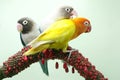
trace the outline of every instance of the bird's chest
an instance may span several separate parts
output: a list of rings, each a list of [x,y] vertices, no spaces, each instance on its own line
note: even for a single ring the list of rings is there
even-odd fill
[[[38,32],[34,32],[36,33],[31,33],[22,35],[22,38],[26,45],[27,44],[29,43],[36,38],[40,33]]]

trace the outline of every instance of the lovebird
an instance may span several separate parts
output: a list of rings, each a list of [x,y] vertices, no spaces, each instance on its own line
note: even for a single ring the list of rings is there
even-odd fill
[[[35,21],[28,17],[22,17],[24,18],[20,18],[17,22],[17,29],[19,33],[20,31],[20,39],[22,43],[23,46],[27,46],[26,45],[37,37],[38,37],[38,36],[41,32],[40,28],[39,27],[36,23]]]
[[[78,15],[77,11],[71,6],[66,5],[68,6],[64,5],[62,6],[60,6],[56,8],[52,11],[51,12],[50,14],[43,19],[40,23],[40,28],[43,33],[44,29],[45,31],[47,27],[48,28],[53,22],[63,19],[69,19],[75,17],[79,16]]]
[[[54,22],[62,19],[68,19],[74,17],[72,16],[77,16],[77,12],[70,6],[62,6],[56,9],[40,23],[40,26],[39,26],[31,19],[27,17],[22,18],[18,20],[18,23],[17,28],[20,33],[20,38],[23,45],[24,46],[25,46],[34,39],[45,30]],[[45,61],[43,65],[40,60],[39,62],[44,73],[48,76],[49,74],[48,68],[48,64],[46,60]]]
[[[22,55],[28,56],[29,55],[33,55],[39,52],[40,52],[45,49],[53,49],[53,48],[57,50],[61,49],[64,52],[68,51],[67,50],[69,40],[70,41],[76,38],[81,34],[83,33],[87,33],[91,31],[91,26],[90,22],[87,18],[77,17],[78,18],[70,19],[64,19],[57,21],[50,25],[50,27],[49,27],[42,33],[36,38],[27,45],[31,45],[29,46],[33,47]]]

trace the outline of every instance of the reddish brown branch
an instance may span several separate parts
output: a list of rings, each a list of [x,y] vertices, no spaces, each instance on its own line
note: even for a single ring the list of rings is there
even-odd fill
[[[68,60],[68,57],[69,53],[63,53],[60,49],[59,51],[54,49],[52,49],[44,50],[43,52],[30,56],[23,56],[23,53],[27,51],[30,47],[29,46],[24,48],[23,49],[14,55],[8,58],[8,60],[4,62],[2,67],[0,67],[0,80],[2,80],[4,78],[11,77],[17,74],[22,71],[26,68],[30,66],[33,63],[38,61],[42,59],[59,59],[64,61],[68,64],[72,66],[77,70],[79,74],[85,78],[85,80],[109,80],[106,78],[104,78],[103,74],[97,70],[96,70],[95,66],[94,66],[89,62],[87,58],[85,58],[82,54],[77,51],[72,52],[71,56]],[[65,69],[67,73],[68,68],[66,66]],[[73,71],[74,73],[74,68]]]

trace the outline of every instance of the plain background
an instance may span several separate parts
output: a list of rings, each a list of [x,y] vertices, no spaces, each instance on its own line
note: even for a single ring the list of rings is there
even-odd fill
[[[35,20],[39,25],[41,20],[47,15],[56,7],[59,5],[64,5],[62,4],[73,6],[77,11],[79,15],[80,16],[88,18],[91,22],[92,26],[92,32],[83,34],[76,39],[70,42],[70,45],[75,48],[80,50],[79,51],[86,57],[90,59],[89,60],[92,64],[96,66],[97,70],[98,70],[103,73],[106,78],[107,76],[109,80],[119,80],[120,72],[119,74],[120,62],[120,12],[120,1],[118,0],[0,0],[0,65],[2,65],[2,62],[6,60],[10,56],[11,56],[23,47],[22,46],[20,41],[19,34],[16,29],[17,21],[18,19],[25,16],[30,17]],[[42,73],[39,63],[35,63],[33,64],[28,68],[17,75],[16,75],[11,78],[7,78],[3,80],[84,80],[84,78],[80,76],[77,72],[74,74],[70,73],[72,72],[67,73],[63,70],[61,62],[57,60],[58,62],[59,62],[60,67],[57,71],[54,66],[56,61],[56,60],[49,60],[49,68],[50,76],[48,77]]]

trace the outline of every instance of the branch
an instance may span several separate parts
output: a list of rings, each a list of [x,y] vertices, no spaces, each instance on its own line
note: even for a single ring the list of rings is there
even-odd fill
[[[40,60],[43,61],[44,64],[44,60],[55,59],[57,59],[65,61],[64,66],[65,71],[68,72],[68,68],[66,64],[68,64],[72,66],[73,66],[72,71],[74,74],[74,68],[76,69],[81,76],[85,78],[85,80],[108,80],[108,79],[103,77],[105,76],[100,72],[97,70],[96,70],[95,66],[92,65],[88,60],[88,58],[85,58],[82,54],[77,51],[72,52],[70,57],[68,60],[68,57],[69,53],[64,53],[60,50],[50,49],[44,50],[43,52],[33,55],[27,56],[23,56],[23,53],[30,49],[30,46],[28,46],[22,49],[22,50],[18,52],[14,55],[10,57],[9,57],[7,61],[3,62],[3,66],[0,67],[0,80],[4,79],[5,78],[11,77],[17,74],[22,71],[26,68],[30,66],[31,64],[36,62]],[[58,63],[56,63],[56,68],[58,68]],[[73,48],[68,48],[71,49]]]

